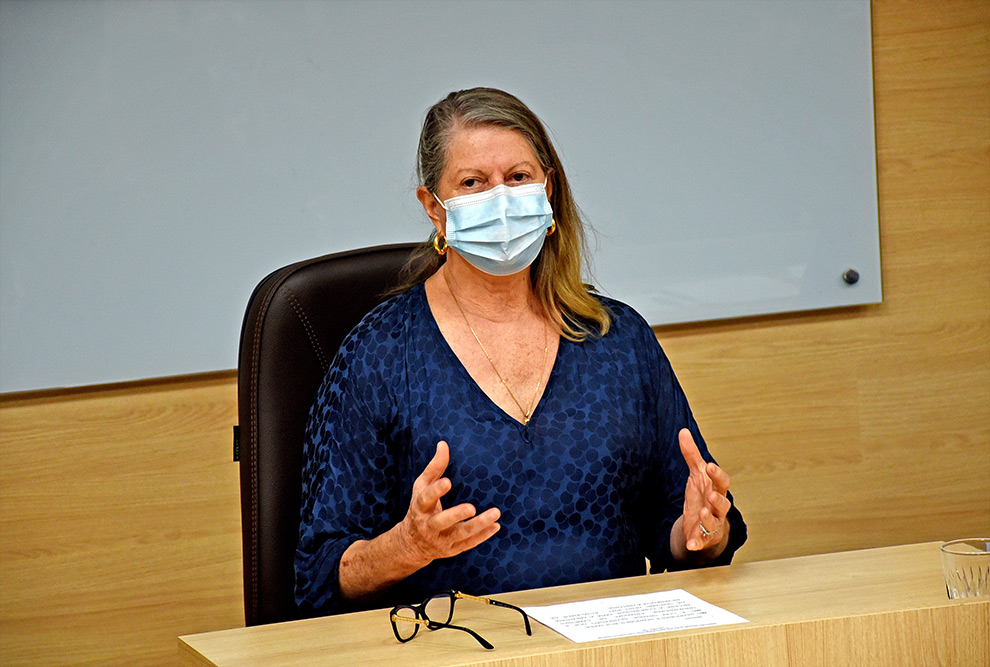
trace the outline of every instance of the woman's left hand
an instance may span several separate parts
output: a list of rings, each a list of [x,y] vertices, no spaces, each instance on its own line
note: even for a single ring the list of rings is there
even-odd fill
[[[703,459],[689,430],[685,428],[679,431],[678,436],[681,453],[690,470],[685,489],[683,514],[678,522],[683,533],[684,545],[689,552],[709,551],[706,555],[710,558],[719,555],[727,542],[729,528],[726,517],[732,505],[727,496],[731,478],[717,465]]]

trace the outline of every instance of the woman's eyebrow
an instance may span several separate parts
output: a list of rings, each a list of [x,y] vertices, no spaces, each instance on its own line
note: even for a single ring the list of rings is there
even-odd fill
[[[474,167],[465,167],[458,169],[454,172],[454,176],[459,178],[463,175],[468,174],[475,174],[482,175],[485,173],[480,168]]]
[[[453,175],[458,180],[466,175],[474,175],[485,176],[486,172],[482,168],[476,167],[463,167],[456,170]],[[503,171],[508,172],[512,172],[520,168],[528,168],[534,171],[537,167],[537,163],[528,160],[524,160],[510,166]]]
[[[536,167],[536,164],[527,160],[524,160],[510,167],[507,171],[512,171],[517,169],[521,167],[526,167],[532,169]]]

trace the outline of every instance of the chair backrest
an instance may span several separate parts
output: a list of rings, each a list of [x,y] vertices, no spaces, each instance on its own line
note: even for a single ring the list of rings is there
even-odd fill
[[[394,244],[338,253],[295,263],[271,273],[255,288],[248,305],[241,333],[238,378],[238,420],[245,604],[245,618],[247,626],[290,620],[300,617],[294,599],[294,558],[299,532],[303,438],[311,404],[344,336],[398,284],[400,271],[418,244]]]

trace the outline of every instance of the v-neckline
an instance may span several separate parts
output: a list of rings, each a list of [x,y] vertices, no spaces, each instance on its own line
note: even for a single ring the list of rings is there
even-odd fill
[[[429,323],[429,327],[434,338],[439,340],[449,357],[467,382],[494,411],[504,418],[524,429],[536,420],[551,390],[551,385],[557,373],[561,352],[564,348],[566,340],[559,338],[556,353],[553,358],[548,360],[551,364],[551,370],[547,377],[543,391],[529,418],[528,424],[523,422],[507,412],[492,399],[481,387],[468,371],[459,357],[455,353],[441,330],[426,293],[425,283],[420,283],[416,288],[419,292],[418,297],[422,300]]]

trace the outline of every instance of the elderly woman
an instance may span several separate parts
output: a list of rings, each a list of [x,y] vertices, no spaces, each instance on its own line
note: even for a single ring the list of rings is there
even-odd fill
[[[677,380],[649,325],[631,307],[593,293],[582,281],[583,226],[561,163],[540,120],[517,98],[495,89],[479,88],[452,93],[428,110],[419,142],[417,196],[436,231],[418,259],[407,289],[372,311],[345,340],[313,406],[306,446],[301,534],[296,561],[297,602],[305,613],[338,613],[389,600],[415,603],[438,590],[456,588],[479,594],[644,574],[646,558],[653,572],[727,563],[746,538],[746,528],[728,493],[730,480],[710,456]]]

